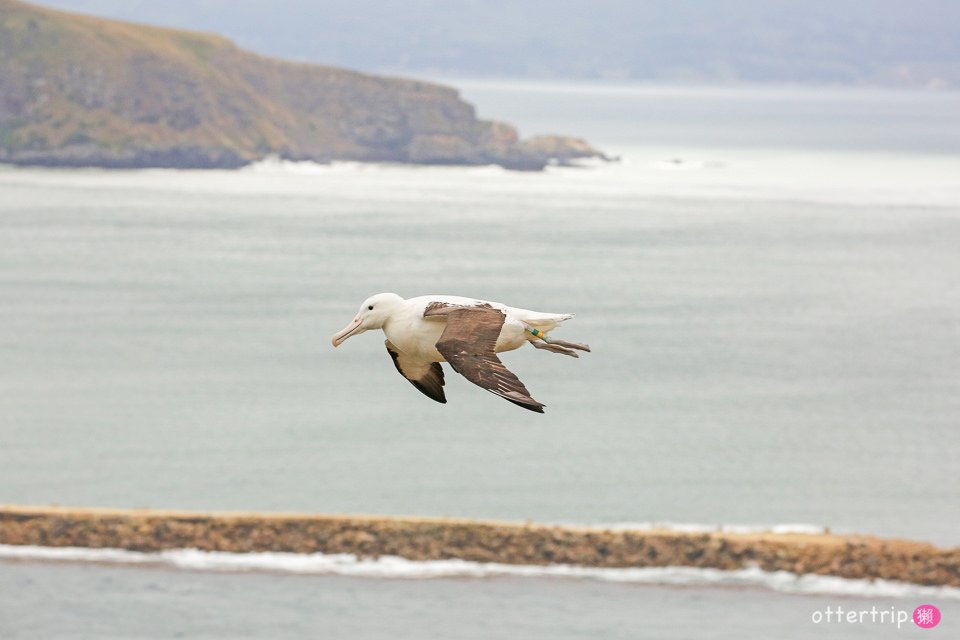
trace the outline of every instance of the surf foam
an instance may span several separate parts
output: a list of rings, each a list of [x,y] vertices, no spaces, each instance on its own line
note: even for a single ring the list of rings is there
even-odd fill
[[[623,522],[579,524],[570,522],[554,523],[560,526],[568,526],[610,531],[641,531],[664,530],[682,533],[731,533],[754,534],[768,533],[777,534],[823,534],[831,532],[827,526],[802,523],[790,523],[771,525],[742,525],[720,524],[684,523],[665,521],[651,521],[649,522]]]
[[[899,598],[916,597],[960,600],[960,589],[951,587],[933,587],[886,580],[858,580],[808,574],[799,575],[784,571],[771,572],[752,567],[731,571],[686,567],[605,568],[568,565],[516,565],[456,560],[413,561],[394,556],[363,558],[348,554],[306,554],[271,552],[235,553],[181,549],[150,553],[113,549],[0,545],[0,560],[79,562],[173,567],[180,569],[199,571],[253,571],[398,579],[522,577],[533,578],[587,579],[618,583],[683,586],[751,587],[791,594],[804,594]]]

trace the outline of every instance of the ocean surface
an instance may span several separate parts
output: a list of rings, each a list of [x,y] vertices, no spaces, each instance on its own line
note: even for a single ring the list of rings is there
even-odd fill
[[[293,163],[269,160],[239,171],[0,169],[0,503],[197,509],[441,515],[569,523],[717,528],[799,527],[906,537],[960,546],[960,94],[775,88],[718,89],[457,82],[482,116],[515,122],[523,132],[580,134],[622,161],[534,173],[475,168]],[[886,625],[817,626],[810,614],[830,602],[914,609],[921,594],[839,589],[797,595],[761,581],[733,584],[701,578],[625,583],[586,577],[493,575],[390,579],[374,575],[290,575],[278,567],[230,568],[227,574],[194,567],[34,558],[0,559],[0,637],[303,637],[439,637],[874,638],[906,633]],[[329,338],[352,318],[365,296],[381,291],[469,295],[536,310],[577,313],[556,335],[594,348],[578,360],[528,348],[502,356],[547,410],[543,416],[524,411],[447,372],[447,405],[434,404],[397,375],[377,333],[356,336],[334,351]],[[945,630],[957,628],[957,601],[940,601]]]

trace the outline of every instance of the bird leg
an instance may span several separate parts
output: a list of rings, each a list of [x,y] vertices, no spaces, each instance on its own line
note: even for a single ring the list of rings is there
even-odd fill
[[[578,358],[578,354],[574,351],[557,345],[548,343],[544,341],[530,341],[533,346],[538,349],[545,349],[552,352],[566,355]]]
[[[544,340],[551,344],[556,345],[563,347],[589,352],[591,351],[588,345],[578,343],[574,343],[561,340],[553,339],[547,340],[545,337]]]
[[[572,349],[576,349],[589,352],[590,348],[586,345],[548,338],[542,331],[536,329],[523,322],[525,330],[531,333],[531,334],[540,341],[531,341],[534,347],[540,349],[546,349],[553,352],[576,357],[580,356]]]

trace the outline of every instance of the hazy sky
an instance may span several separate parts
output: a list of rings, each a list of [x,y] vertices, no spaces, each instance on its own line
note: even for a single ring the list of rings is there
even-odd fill
[[[960,85],[960,0],[718,0],[461,0],[347,0],[43,0],[40,4],[125,19],[222,33],[245,47],[273,55],[377,71],[400,71],[468,75],[689,80],[872,83],[920,85],[944,83]]]

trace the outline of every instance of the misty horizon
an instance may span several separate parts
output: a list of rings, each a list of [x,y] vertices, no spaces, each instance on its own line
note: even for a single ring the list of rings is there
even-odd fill
[[[113,0],[43,0],[42,6],[135,22],[216,33],[258,53],[293,60],[347,67],[369,72],[428,76],[489,77],[551,80],[651,81],[677,83],[772,83],[887,86],[945,89],[960,86],[960,5],[944,0],[924,0],[907,4],[896,0],[871,3],[869,12],[854,3],[745,2],[714,4],[693,1],[632,3],[616,0],[586,4],[574,2],[468,3],[450,5],[432,0],[420,0],[398,6],[375,0],[356,2],[287,0],[279,2],[246,2],[239,5],[222,0],[154,3]]]

